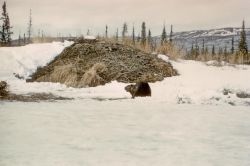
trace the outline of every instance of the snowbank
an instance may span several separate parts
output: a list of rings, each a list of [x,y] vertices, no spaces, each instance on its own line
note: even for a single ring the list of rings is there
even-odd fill
[[[237,97],[237,93],[244,92],[250,94],[250,77],[248,77],[250,72],[250,67],[238,65],[232,66],[210,66],[207,64],[201,62],[181,60],[176,61],[170,61],[165,55],[159,55],[158,57],[168,62],[171,62],[175,69],[177,69],[180,75],[175,77],[167,78],[164,81],[150,84],[152,91],[152,98],[136,98],[136,101],[141,102],[148,101],[146,102],[168,103],[177,104],[175,103],[210,104],[250,105],[250,98],[241,98]],[[45,92],[49,92],[59,96],[72,97],[79,99],[93,98],[104,99],[128,99],[132,96],[123,89],[128,84],[113,82],[104,86],[100,86],[96,88],[83,88],[81,89],[69,88],[64,85],[56,83],[27,83],[14,77],[12,73],[17,73],[22,76],[26,77],[36,70],[37,66],[43,66],[49,62],[65,48],[71,44],[70,42],[63,43],[33,44],[22,47],[0,48],[0,56],[1,60],[0,65],[0,80],[6,80],[10,86],[11,91],[18,94],[23,94],[31,92],[36,92],[40,93]],[[224,93],[228,91],[229,93]]]
[[[6,47],[0,48],[0,57],[1,61],[0,72],[0,77],[7,77],[12,76],[13,73],[17,73],[21,76],[25,77],[25,78],[35,71],[37,67],[41,66],[45,66],[49,61],[53,60],[55,56],[62,52],[64,48],[74,43],[66,41],[63,43],[57,42],[42,44],[30,44],[25,46],[19,47]]]
[[[160,100],[166,100],[172,103],[176,102],[179,103],[207,104],[232,104],[249,105],[250,99],[239,99],[235,94],[242,91],[250,93],[250,77],[248,77],[250,70],[250,66],[223,66],[219,67],[213,66],[208,66],[202,62],[192,61],[180,60],[177,62],[172,61],[173,66],[178,70],[180,76],[169,78],[164,81],[157,84],[152,85],[152,91],[156,93],[160,96],[159,99]],[[229,89],[232,92],[226,95],[222,92]],[[167,97],[164,99],[162,97]]]

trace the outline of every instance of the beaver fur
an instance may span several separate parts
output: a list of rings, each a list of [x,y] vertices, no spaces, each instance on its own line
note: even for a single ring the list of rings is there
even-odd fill
[[[125,87],[125,90],[131,94],[132,96],[132,98],[138,97],[142,97],[151,96],[151,89],[148,83],[144,82],[140,82],[138,83],[129,85]]]

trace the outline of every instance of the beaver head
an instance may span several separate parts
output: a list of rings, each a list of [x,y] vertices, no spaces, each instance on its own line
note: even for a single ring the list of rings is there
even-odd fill
[[[127,86],[126,85],[125,90],[131,94],[132,96],[133,98],[137,90],[137,86],[135,85],[131,85],[133,84]]]
[[[136,91],[136,85],[129,85],[125,87],[125,89],[126,91],[131,93]]]

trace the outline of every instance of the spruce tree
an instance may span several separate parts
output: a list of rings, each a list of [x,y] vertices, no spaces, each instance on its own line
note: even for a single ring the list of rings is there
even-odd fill
[[[243,59],[243,64],[247,59],[248,61],[248,48],[246,38],[245,25],[245,21],[243,20],[242,26],[242,30],[240,34],[239,50],[240,55],[244,57],[242,57]]]
[[[195,59],[199,56],[200,52],[200,49],[197,41],[196,39],[195,50]]]
[[[107,40],[108,36],[108,26],[106,24],[105,31],[105,37]]]
[[[209,55],[208,51],[208,47],[206,46],[204,50],[204,55],[203,53],[204,56],[204,60],[207,61],[208,59],[208,53]]]
[[[205,40],[203,38],[202,43],[202,48],[201,53],[204,54],[205,54]]]
[[[194,48],[193,42],[192,41],[191,50],[192,52]]]
[[[18,46],[21,46],[21,36],[19,32],[18,42]]]
[[[173,40],[173,25],[171,25],[170,37],[169,41],[170,41],[171,44]]]
[[[120,40],[119,39],[119,31],[117,27],[116,34],[116,41]]]
[[[191,57],[194,58],[195,54],[194,44],[192,43],[191,49],[190,52]]]
[[[231,50],[231,54],[234,54],[234,37],[232,37],[231,45],[232,44]]]
[[[146,45],[146,25],[144,21],[142,24],[141,37],[141,44],[144,48]]]
[[[152,37],[151,30],[149,28],[148,34],[147,43],[150,49],[152,50]]]
[[[126,22],[123,24],[122,37],[123,41],[124,41],[128,31],[127,23]]]
[[[167,37],[165,25],[164,24],[163,31],[161,37],[161,45],[164,45],[166,43]]]
[[[2,11],[1,21],[2,19],[2,24],[0,34],[1,32],[0,40],[2,45],[10,45],[11,43],[11,34],[12,36],[13,32],[11,32],[12,27],[10,26],[10,22],[9,17],[7,11],[6,3],[4,0],[4,3],[2,7],[3,13]]]
[[[32,10],[30,9],[29,21],[28,26],[28,32],[27,30],[28,38],[28,43],[31,43],[32,31]]]
[[[6,7],[6,3],[4,0],[4,3],[2,7],[3,12],[2,13],[1,19],[3,23],[2,22],[1,31],[1,43],[2,45],[6,45],[7,41],[7,37],[6,24],[7,12]]]
[[[224,49],[223,53],[224,57],[224,60],[227,61],[228,61],[228,55],[227,46],[225,46]]]
[[[11,36],[13,33],[11,30],[12,27],[10,26],[10,22],[8,14],[6,20],[6,25],[7,39],[7,44],[10,45],[11,43],[11,39],[12,41]]]
[[[24,32],[23,39],[23,44],[26,45],[26,36]]]
[[[135,39],[136,41],[135,36],[135,29],[133,24],[132,35],[132,42],[135,47]]]
[[[1,46],[7,45],[6,44],[6,38],[4,25],[2,25],[1,28],[1,39],[0,37],[1,42]]]
[[[213,44],[212,51],[212,55],[213,57],[216,53],[215,52],[215,46]]]

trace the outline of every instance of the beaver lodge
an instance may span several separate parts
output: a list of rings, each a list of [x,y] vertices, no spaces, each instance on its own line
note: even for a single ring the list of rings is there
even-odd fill
[[[162,81],[165,77],[169,77],[177,75],[177,71],[173,68],[171,64],[160,59],[155,55],[150,54],[129,46],[117,43],[93,40],[82,40],[68,47],[59,55],[45,67],[38,68],[36,72],[31,75],[31,79],[28,79],[27,82],[58,82],[66,85],[72,87],[80,88],[85,87],[94,87],[108,83],[115,80],[119,82],[127,83],[150,82]]]

